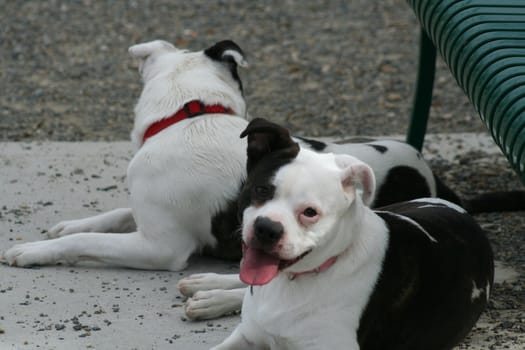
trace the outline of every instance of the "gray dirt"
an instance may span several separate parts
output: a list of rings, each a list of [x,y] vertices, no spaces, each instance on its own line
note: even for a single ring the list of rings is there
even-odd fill
[[[86,0],[68,1],[46,0],[36,1],[0,0],[0,141],[66,140],[70,141],[99,140],[110,141],[127,139],[132,126],[134,105],[141,87],[135,64],[127,55],[127,48],[133,44],[162,37],[182,48],[199,50],[226,38],[235,40],[247,54],[250,67],[241,71],[250,115],[269,118],[290,128],[295,134],[313,136],[388,135],[405,134],[411,105],[417,60],[418,24],[404,0],[300,1],[214,1],[198,0],[104,1]],[[525,221],[522,213],[496,213],[476,216],[490,236],[497,258],[520,272],[517,282],[496,285],[488,315],[504,329],[519,334],[525,333],[523,310],[525,306]],[[433,168],[459,193],[471,195],[484,191],[523,188],[506,162],[475,163],[476,154],[466,154],[453,163],[434,161]],[[473,108],[444,65],[439,60],[429,132],[486,132]],[[509,319],[499,319],[502,309],[518,311]]]

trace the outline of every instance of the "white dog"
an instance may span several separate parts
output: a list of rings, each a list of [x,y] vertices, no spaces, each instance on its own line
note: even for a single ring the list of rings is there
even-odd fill
[[[440,199],[420,199],[392,205],[375,212],[368,208],[374,197],[375,179],[373,170],[358,159],[345,155],[321,154],[300,148],[287,134],[285,129],[261,119],[254,119],[243,134],[248,136],[248,178],[240,196],[239,209],[243,214],[243,257],[240,270],[241,281],[252,286],[244,295],[241,323],[225,341],[213,349],[298,349],[404,350],[408,349],[449,350],[467,334],[488,302],[494,272],[491,248],[481,228],[461,207]]]
[[[93,261],[111,265],[142,269],[181,270],[192,253],[205,246],[214,247],[218,241],[212,232],[218,235],[223,233],[214,230],[214,225],[231,236],[235,230],[224,224],[223,217],[228,217],[229,203],[235,201],[245,175],[246,145],[238,136],[246,125],[246,108],[242,93],[242,84],[238,77],[237,66],[246,66],[243,51],[232,41],[223,41],[203,51],[193,52],[178,49],[166,41],[154,41],[129,47],[130,54],[141,60],[139,68],[145,86],[135,109],[136,118],[131,136],[137,151],[128,168],[127,179],[129,187],[131,208],[118,209],[90,218],[59,223],[48,232],[57,239],[16,245],[3,255],[9,264],[19,266],[50,264],[61,262],[72,264],[81,261]]]

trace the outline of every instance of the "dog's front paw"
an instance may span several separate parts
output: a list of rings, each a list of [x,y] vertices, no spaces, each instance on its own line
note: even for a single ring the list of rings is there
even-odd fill
[[[192,298],[189,298],[186,302],[184,309],[187,317],[192,320],[202,320],[218,318],[224,314],[223,306],[221,303],[223,299],[221,294],[225,291],[219,290],[213,290],[209,291],[200,291],[195,293]]]
[[[56,262],[56,256],[48,246],[47,241],[39,241],[37,242],[33,242],[15,245],[3,254],[3,259],[8,264],[12,266],[25,267],[36,265],[41,265],[50,264]]]
[[[204,291],[214,289],[221,288],[220,283],[218,283],[218,274],[214,273],[202,273],[200,274],[194,274],[182,279],[177,283],[177,287],[181,294],[187,297],[192,297],[196,292],[200,291]]]
[[[216,289],[205,291],[199,291],[194,294],[193,297],[187,300],[184,309],[187,316],[193,320],[200,320],[217,318],[240,310],[242,306],[242,302],[244,294],[244,288],[237,288],[239,289],[227,290]]]

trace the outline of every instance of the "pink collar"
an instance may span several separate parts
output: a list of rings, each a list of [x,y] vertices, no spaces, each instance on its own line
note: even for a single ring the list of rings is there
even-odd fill
[[[322,264],[318,267],[314,269],[306,271],[294,273],[295,272],[289,273],[289,279],[292,280],[296,278],[297,276],[306,274],[315,273],[319,273],[324,271],[331,267],[337,261],[338,257],[339,256],[333,256],[327,260]]]

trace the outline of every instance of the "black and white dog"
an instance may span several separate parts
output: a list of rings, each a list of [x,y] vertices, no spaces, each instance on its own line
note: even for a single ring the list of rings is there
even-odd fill
[[[487,304],[493,281],[494,268],[490,245],[482,230],[463,208],[444,200],[434,198],[418,199],[389,206],[373,211],[368,206],[374,198],[375,184],[374,172],[368,165],[349,155],[321,154],[302,148],[289,137],[287,130],[262,119],[254,119],[242,134],[248,137],[248,177],[239,198],[239,209],[242,214],[243,257],[240,270],[241,280],[253,287],[245,291],[241,323],[225,341],[213,349],[324,349],[399,350],[416,349],[439,350],[450,349],[468,333]]]

